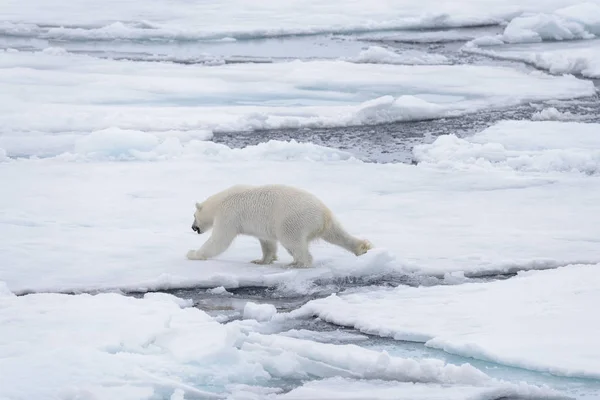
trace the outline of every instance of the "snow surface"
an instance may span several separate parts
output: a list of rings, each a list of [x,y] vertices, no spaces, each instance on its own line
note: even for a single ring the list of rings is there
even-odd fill
[[[563,99],[594,95],[594,83],[569,76],[555,77],[537,71],[523,72],[511,68],[467,65],[397,65],[367,64],[339,61],[297,61],[268,64],[237,64],[215,67],[203,67],[164,63],[106,60],[75,54],[28,52],[4,52],[0,58],[0,146],[11,156],[51,156],[65,152],[111,154],[116,157],[129,156],[131,151],[144,152],[156,146],[159,141],[171,138],[163,152],[178,146],[174,139],[184,143],[209,138],[212,131],[245,131],[271,128],[344,126],[427,119],[471,113],[486,109],[512,106],[536,100]]]
[[[0,275],[11,290],[19,293],[33,291],[141,290],[194,287],[276,286],[284,293],[311,293],[350,276],[367,283],[400,278],[410,274],[432,274],[461,282],[466,277],[529,269],[551,268],[571,263],[600,263],[597,239],[600,235],[599,129],[598,124],[520,121],[500,123],[471,138],[441,137],[432,144],[416,147],[415,154],[421,161],[420,165],[363,163],[353,158],[324,156],[338,151],[291,142],[275,142],[235,150],[209,142],[191,142],[189,151],[166,159],[143,157],[144,161],[119,162],[66,156],[44,159],[21,159],[0,163],[2,194],[0,201],[0,252],[3,256]],[[350,232],[373,242],[377,247],[360,258],[321,241],[312,246],[316,267],[308,269],[285,269],[290,257],[280,248],[280,261],[267,267],[248,263],[261,253],[257,240],[240,236],[226,253],[211,261],[190,261],[184,257],[189,249],[198,248],[209,236],[192,233],[193,204],[226,187],[240,182],[254,184],[281,182],[309,189],[327,203]],[[219,152],[209,154],[217,145]]]
[[[4,291],[0,292],[0,370],[0,397],[13,399],[48,398],[140,399],[153,397],[170,398],[223,398],[241,385],[262,388],[269,379],[305,379],[309,376],[323,378],[384,379],[390,381],[408,381],[448,385],[478,392],[534,393],[540,395],[558,396],[547,388],[512,384],[493,379],[468,364],[459,366],[446,364],[438,360],[417,360],[404,359],[350,345],[329,345],[291,338],[242,332],[235,324],[221,325],[201,310],[191,307],[191,303],[167,294],[149,293],[140,299],[114,294],[84,295],[37,294],[18,297]]]
[[[396,339],[423,342],[428,346],[456,354],[528,369],[572,377],[600,378],[600,348],[596,345],[600,332],[600,320],[594,317],[593,304],[600,302],[600,264],[592,265],[573,265],[552,270],[522,272],[510,280],[447,286],[413,288],[402,286],[396,288],[330,297],[311,301],[300,309],[292,312],[290,316],[315,315],[326,321],[355,328],[366,333],[392,337]]]
[[[326,3],[316,0],[297,0],[285,2],[225,0],[217,3],[153,0],[151,6],[140,8],[136,1],[106,0],[100,3],[92,0],[82,0],[68,4],[53,0],[29,0],[25,3],[17,0],[5,0],[3,4],[3,14],[0,33],[34,38],[72,40],[107,40],[122,39],[145,40],[195,40],[200,39],[225,40],[300,34],[367,31],[386,29],[411,28],[435,28],[497,24],[508,20],[524,12],[537,13],[551,13],[559,8],[581,4],[582,0],[509,0],[492,0],[484,2],[477,0],[463,0],[450,2],[401,0],[373,0],[366,8],[363,0],[333,0]],[[593,4],[599,5],[598,0],[589,0]]]
[[[555,122],[503,121],[470,137],[462,139],[452,135],[441,136],[431,144],[414,146],[415,157],[420,161],[453,168],[491,167],[495,168],[500,167],[522,171],[537,172],[577,172],[589,174],[600,174],[600,124],[585,124],[574,122]]]

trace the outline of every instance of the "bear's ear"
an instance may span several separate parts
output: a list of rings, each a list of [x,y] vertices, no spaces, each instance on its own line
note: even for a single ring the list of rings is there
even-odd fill
[[[200,211],[202,207],[202,203],[197,202],[196,204],[196,208],[199,212]]]

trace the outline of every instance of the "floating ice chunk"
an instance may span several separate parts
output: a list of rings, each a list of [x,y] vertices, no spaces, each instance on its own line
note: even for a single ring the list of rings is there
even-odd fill
[[[333,331],[312,331],[304,329],[296,330],[298,329],[293,329],[280,333],[281,336],[290,337],[320,342],[332,343],[354,341],[360,341],[367,340],[369,336],[354,333],[337,330]]]
[[[227,291],[225,287],[221,286],[218,287],[210,289],[207,290],[207,293],[217,295],[232,295],[232,293]]]
[[[600,48],[592,48],[588,49],[568,49],[565,51],[551,51],[539,53],[534,53],[524,57],[525,60],[532,59],[532,63],[538,67],[549,71],[554,74],[572,74],[581,75],[590,78],[600,78]]]
[[[339,345],[315,342],[277,335],[266,335],[250,332],[241,349],[247,351],[256,351],[265,355],[279,351],[288,352],[301,359],[312,360],[327,366],[319,372],[315,369],[314,374],[323,378],[335,376],[350,377],[362,379],[384,379],[398,381],[431,382],[454,384],[460,383],[469,384],[482,384],[491,380],[486,374],[468,364],[458,365],[447,364],[440,360],[435,359],[417,360],[400,358],[391,356],[385,351],[376,351],[363,348],[353,344]],[[279,371],[282,372],[284,366],[280,366]],[[271,372],[275,377],[279,374]],[[261,362],[267,361],[260,357]],[[307,369],[303,373],[311,371]]]
[[[399,53],[392,51],[380,46],[369,46],[369,48],[360,52],[358,56],[353,58],[349,58],[346,60],[358,63],[391,64],[422,65],[448,64],[449,62],[448,58],[439,54],[431,54],[419,51],[403,51]]]
[[[445,283],[454,284],[461,284],[467,282],[469,279],[465,276],[464,271],[454,271],[452,272],[448,272],[444,274],[444,281]]]
[[[532,120],[537,121],[565,121],[574,120],[580,118],[568,111],[562,112],[553,107],[549,107],[537,112],[533,113]]]
[[[432,103],[414,96],[405,95],[397,98],[390,96],[386,96],[363,103],[357,111],[353,118],[354,124],[370,124],[387,122],[417,120],[434,119],[445,113],[445,107],[438,104]]]
[[[600,174],[600,125],[575,122],[557,122],[503,121],[483,131],[464,139],[451,135],[440,136],[433,143],[415,146],[413,152],[417,160],[447,168],[496,167],[535,172],[579,172],[589,174]]]
[[[470,47],[475,46],[495,46],[504,44],[504,40],[503,42],[501,35],[496,35],[498,36],[483,36],[472,40],[467,43],[466,46]]]
[[[254,319],[258,321],[269,321],[277,314],[277,310],[274,305],[270,304],[259,304],[251,302],[247,302],[244,307],[243,314],[243,318],[248,319]]]
[[[42,50],[43,55],[44,54],[60,56],[63,56],[68,54],[68,52],[66,49],[59,47],[49,47]]]
[[[592,265],[573,265],[545,271],[529,271],[507,280],[483,283],[417,288],[404,287],[330,297],[312,301],[291,314],[299,316],[314,315],[326,321],[358,329],[362,332],[390,337],[400,340],[422,341],[428,346],[444,350],[450,353],[558,375],[599,379],[600,375],[600,348],[596,345],[600,332],[600,322],[595,318],[590,318],[590,305],[600,302],[600,264]]]
[[[538,42],[548,40],[558,40],[591,39],[600,33],[600,5],[589,3],[583,3],[555,11],[553,14],[537,14],[518,17],[512,20],[505,29],[503,36],[503,41],[511,43]]]
[[[474,386],[482,388],[495,389],[502,393],[502,389],[507,393],[528,393],[533,396],[561,397],[559,393],[547,387],[539,387],[526,384],[513,384],[491,378],[469,364],[456,365],[435,359],[414,360],[391,356],[385,351],[376,351],[363,348],[353,344],[339,345],[315,342],[276,335],[264,335],[257,333],[250,333],[242,346],[242,350],[256,353],[256,358],[271,372],[272,376],[295,376],[300,379],[305,373],[322,378],[353,379],[382,381],[430,383],[443,384],[447,387],[457,386]],[[296,357],[295,374],[291,372],[294,365],[289,359],[283,364],[280,354],[292,354]]]

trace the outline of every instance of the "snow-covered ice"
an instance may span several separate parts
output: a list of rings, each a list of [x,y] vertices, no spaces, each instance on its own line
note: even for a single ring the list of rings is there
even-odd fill
[[[511,20],[506,27],[503,33],[493,36],[477,37],[464,47],[464,51],[488,56],[494,58],[505,60],[520,61],[555,74],[573,74],[591,78],[600,78],[600,18],[600,4],[592,2],[583,2],[555,10],[551,13],[524,14]],[[569,43],[552,43],[565,40]]]
[[[461,115],[491,108],[508,107],[533,101],[591,96],[595,91],[593,83],[570,76],[550,76],[537,71],[525,72],[510,68],[467,65],[398,65],[364,64],[342,61],[298,61],[267,64],[234,64],[214,68],[162,63],[104,60],[82,55],[29,52],[4,52],[0,58],[0,145],[9,155],[51,156],[64,152],[112,151],[114,147],[130,146],[144,152],[162,137],[174,137],[181,141],[210,137],[211,131],[245,131],[258,129],[292,127],[329,127],[427,119]],[[123,135],[114,129],[144,132]],[[110,134],[113,147],[106,149],[104,143]]]
[[[582,98],[591,103],[598,92],[589,78],[600,78],[600,0],[459,0],[450,2],[401,0],[184,1],[92,0],[4,0],[0,9],[0,386],[0,399],[158,399],[227,398],[232,400],[329,398],[434,399],[561,398],[563,394],[519,381],[543,383],[583,399],[600,383],[599,323],[594,313],[600,291],[600,124],[584,123],[596,117],[552,109],[553,101]],[[242,236],[218,259],[192,262],[184,256],[207,239],[190,230],[195,202],[235,183],[284,183],[307,188],[326,202],[349,231],[374,243],[375,248],[359,258],[327,243],[313,244],[314,269],[285,269],[291,257],[281,248],[275,265],[259,266],[248,262],[261,254],[257,239]],[[242,148],[215,143],[231,135],[269,136],[261,129],[310,128],[352,127],[325,131],[330,134],[363,129],[352,126],[464,116],[470,114],[510,115],[534,121],[502,121],[474,133],[429,137],[412,151],[418,165],[362,163],[340,138],[341,150],[310,143],[273,140]],[[403,282],[437,283],[442,286],[385,288],[374,286]],[[491,275],[521,271],[507,280],[477,283]],[[387,125],[400,134],[412,135],[407,127],[432,123]],[[288,312],[310,298],[343,289],[340,294],[315,300]],[[181,298],[153,291],[177,288]],[[351,327],[330,331],[326,321]],[[150,292],[126,297],[120,291]],[[418,342],[406,346],[394,339]]]
[[[350,341],[354,342],[367,340],[368,336],[356,333],[345,332],[340,330],[319,332],[302,329],[291,329],[280,333],[280,335],[290,337],[320,342],[337,342]]]
[[[220,398],[211,387],[229,383],[229,372],[223,367],[215,367],[220,359],[236,358],[238,351],[232,346],[235,339],[226,328],[201,311],[191,308],[180,299],[165,294],[147,294],[144,299],[136,299],[115,294],[69,296],[53,294],[40,294],[21,297],[0,295],[0,323],[2,330],[0,337],[0,399],[57,398],[141,399],[154,394],[168,396],[178,388],[191,395]],[[225,366],[242,380],[263,379],[267,372],[242,363]]]
[[[535,121],[567,121],[584,119],[586,117],[575,115],[569,111],[563,112],[559,111],[554,107],[548,107],[536,112],[532,113],[531,119]]]
[[[259,304],[251,302],[247,302],[244,307],[243,314],[243,318],[248,319],[253,319],[259,321],[269,321],[277,314],[277,310],[275,306],[271,304]]]
[[[558,40],[591,39],[600,35],[600,5],[591,2],[587,2],[556,10],[551,14],[542,14],[524,15],[511,20],[506,27],[502,37],[503,41],[508,43],[539,42],[546,40]]]
[[[322,378],[385,379],[389,381],[409,381],[454,386],[477,392],[530,393],[554,396],[559,394],[546,388],[527,385],[517,385],[493,379],[467,364],[461,366],[446,364],[438,360],[417,360],[404,359],[350,345],[332,345],[285,337],[244,332],[233,325],[221,325],[186,301],[167,294],[152,293],[138,299],[117,294],[82,295],[36,294],[18,297],[3,291],[0,295],[0,323],[2,327],[0,338],[0,397],[10,399],[49,398],[137,399],[150,398],[224,398],[238,385],[268,387],[269,379],[304,379],[310,376]]]
[[[550,43],[488,47],[466,46],[464,50],[468,52],[484,55],[498,59],[524,62],[554,74],[569,74],[580,75],[589,78],[600,78],[600,39],[586,41],[563,43]],[[480,39],[474,43],[482,46],[484,42]],[[493,42],[488,44],[498,45],[502,43]]]
[[[536,14],[520,16],[510,21],[503,33],[495,36],[479,37],[470,42],[464,47],[465,51],[504,60],[520,61],[555,74],[573,74],[591,78],[600,78],[600,9],[600,5],[592,2],[587,2],[556,10],[551,14]],[[568,40],[568,43],[554,43],[552,42]],[[585,39],[580,42],[576,39]]]
[[[396,52],[380,46],[369,46],[368,48],[360,52],[358,56],[347,58],[348,61],[359,63],[386,64],[428,65],[449,64],[448,58],[439,54],[432,54],[420,51],[408,51]]]
[[[415,157],[420,161],[452,168],[497,167],[533,172],[550,172],[555,171],[594,174],[600,174],[600,124],[586,124],[575,122],[557,122],[503,121],[470,137],[462,139],[452,135],[441,136],[431,144],[419,145],[414,148]],[[545,116],[557,116],[556,112],[543,111],[538,114],[540,119]]]
[[[153,1],[152,6],[140,8],[136,1],[107,0],[100,3],[89,0],[83,0],[67,5],[57,1],[29,0],[25,3],[15,0],[4,1],[1,33],[30,37],[74,40],[155,39],[179,39],[184,40],[207,39],[217,40],[234,38],[238,39],[300,34],[367,31],[386,29],[411,28],[435,28],[497,24],[511,19],[524,12],[535,13],[551,13],[560,8],[581,4],[582,0],[526,0],[516,1],[494,0],[483,2],[476,0],[464,0],[442,3],[431,0],[420,1],[404,0],[395,1],[381,0],[370,1],[368,7],[360,0],[336,0],[325,3],[315,0],[298,0],[290,2],[229,0],[212,3],[171,2],[163,0]],[[588,0],[593,4],[599,4],[597,0]]]
[[[123,162],[62,156],[48,159],[21,159],[0,163],[0,180],[3,194],[0,198],[0,252],[3,256],[0,276],[14,292],[102,290],[106,289],[141,290],[192,287],[276,286],[286,293],[313,293],[320,285],[349,277],[372,282],[412,274],[439,275],[463,271],[466,277],[527,269],[551,268],[571,263],[600,263],[597,239],[600,234],[600,177],[598,173],[598,124],[546,121],[541,122],[502,122],[468,139],[443,136],[430,145],[421,145],[414,150],[420,165],[364,163],[353,158],[323,156],[337,151],[293,142],[276,142],[234,150],[209,142],[189,143],[188,152],[163,160],[151,157]],[[189,261],[184,256],[189,249],[197,248],[208,237],[195,235],[190,228],[194,203],[230,185],[240,182],[254,184],[281,182],[306,188],[323,199],[352,234],[370,239],[377,247],[359,258],[327,243],[314,243],[315,269],[287,269],[282,266],[290,260],[286,252],[280,251],[281,260],[271,266],[257,266],[248,262],[261,254],[257,240],[240,236],[226,253],[211,261]],[[209,155],[217,145],[219,152]]]
[[[510,20],[502,33],[495,36],[475,37],[469,44],[473,45],[492,46],[507,43],[535,43],[545,41],[556,41],[584,39],[596,39],[600,34],[600,4],[592,2],[583,2],[558,9],[550,13],[525,13]]]
[[[217,286],[219,287],[212,288],[207,290],[207,293],[218,295],[231,295],[231,293],[226,290],[223,286]]]
[[[600,302],[600,264],[592,265],[572,265],[552,270],[522,272],[512,279],[494,282],[417,288],[403,287],[328,297],[312,301],[298,310],[293,311],[290,316],[315,315],[326,321],[355,328],[366,333],[391,337],[398,340],[418,341],[451,353],[533,370],[549,372],[558,375],[600,379],[600,348],[596,345],[600,332],[600,321],[595,316],[592,305]]]

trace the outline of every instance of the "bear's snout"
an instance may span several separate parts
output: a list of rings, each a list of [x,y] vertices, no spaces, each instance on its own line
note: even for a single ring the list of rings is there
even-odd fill
[[[192,224],[192,230],[196,232],[197,234],[201,234],[202,233],[199,227],[194,224],[196,223]]]

